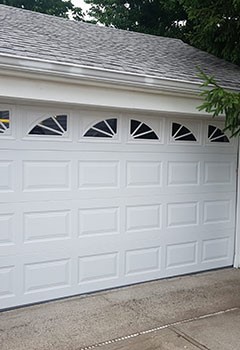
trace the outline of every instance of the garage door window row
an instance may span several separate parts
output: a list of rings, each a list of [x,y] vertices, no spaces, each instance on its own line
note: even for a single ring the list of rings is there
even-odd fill
[[[67,130],[67,115],[60,115],[58,116],[54,116],[46,119],[37,124],[29,133],[31,135],[59,135],[63,136]],[[103,138],[113,138],[117,133],[117,118],[112,118],[103,120],[95,124],[91,127],[84,133],[84,137]],[[145,123],[135,119],[131,119],[130,124],[130,134],[133,139],[154,140],[160,140],[154,130]],[[175,122],[172,122],[172,138],[176,141],[187,141],[196,142],[197,138],[190,129],[183,125]],[[217,127],[212,125],[208,125],[208,138],[210,142],[229,142],[229,140],[225,134]]]
[[[68,116],[63,114],[64,115],[56,115],[43,119],[32,127],[28,133],[29,135],[64,136],[66,135],[68,128]],[[90,138],[115,138],[118,132],[118,118],[109,118],[98,122],[93,125],[84,132],[83,137]],[[130,119],[129,134],[133,140],[159,140],[159,137],[155,131],[148,125],[145,122],[134,119]],[[197,138],[188,126],[176,122],[172,122],[171,127],[171,137],[174,142],[184,141],[191,142],[197,142]],[[229,139],[219,127],[212,125],[208,125],[207,134],[209,142],[214,143],[230,143]],[[0,135],[8,134],[10,127],[10,112],[7,110],[0,110]]]

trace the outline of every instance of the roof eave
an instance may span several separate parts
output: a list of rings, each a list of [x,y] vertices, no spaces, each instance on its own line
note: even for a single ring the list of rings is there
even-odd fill
[[[51,79],[59,79],[59,78],[83,82],[86,84],[99,84],[99,83],[124,87],[138,88],[155,90],[167,93],[185,94],[197,96],[201,90],[201,82],[191,82],[183,80],[179,80],[166,78],[160,78],[142,73],[143,74],[116,71],[107,69],[60,62],[19,56],[2,54],[0,52],[0,70],[5,74],[9,74],[12,72],[15,74],[33,74],[40,79],[51,77]]]

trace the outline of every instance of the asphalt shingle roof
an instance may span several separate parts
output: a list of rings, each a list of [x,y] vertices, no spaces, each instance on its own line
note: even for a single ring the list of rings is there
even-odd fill
[[[199,81],[196,77],[196,66],[202,67],[206,73],[214,75],[222,85],[240,89],[240,68],[234,65],[188,45],[177,39],[154,36],[79,22],[69,20],[3,5],[0,5],[0,53],[60,62],[113,70],[120,72],[128,72],[149,75],[160,78],[166,78],[187,81]]]

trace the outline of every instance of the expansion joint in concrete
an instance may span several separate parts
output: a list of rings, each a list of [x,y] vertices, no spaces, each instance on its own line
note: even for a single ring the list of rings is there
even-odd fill
[[[206,314],[200,316],[187,319],[178,321],[171,323],[163,325],[146,330],[137,332],[129,335],[127,335],[109,340],[92,345],[77,349],[80,350],[92,350],[101,347],[109,345],[115,343],[124,341],[143,335],[152,333],[163,330],[164,329],[170,329],[176,333],[177,333],[187,340],[187,341],[191,343],[197,347],[202,350],[210,350],[207,347],[194,340],[194,339],[188,336],[184,333],[179,331],[175,326],[179,325],[199,320],[216,316],[230,312],[234,311],[239,310],[239,307],[238,307],[222,310],[214,313]]]
[[[210,350],[209,348],[197,341],[185,333],[181,331],[177,328],[174,326],[170,326],[169,329],[179,336],[180,336],[188,342],[195,346],[197,348],[201,350]]]

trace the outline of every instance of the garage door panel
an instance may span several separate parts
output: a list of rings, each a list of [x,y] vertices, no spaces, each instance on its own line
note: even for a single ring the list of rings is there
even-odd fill
[[[230,161],[226,162],[225,158],[221,161],[216,161],[216,160],[208,162],[208,161],[204,162],[204,177],[203,181],[205,185],[223,185],[223,186],[232,184],[234,176],[234,170],[236,170],[236,165],[234,161],[230,162]]]
[[[56,289],[70,286],[71,282],[70,277],[71,259],[66,258],[64,259],[51,260],[42,262],[24,263],[24,294],[36,292],[40,292],[44,290]]]
[[[232,221],[233,219],[233,211],[234,213],[233,203],[231,199],[217,199],[213,200],[210,200],[204,201],[203,206],[203,220],[204,224],[210,224],[227,223]]]
[[[160,229],[161,227],[161,205],[155,204],[148,204],[148,205],[126,206],[126,230],[127,232],[143,230],[147,230]]]
[[[161,248],[158,246],[152,246],[154,247],[150,247],[142,249],[137,249],[127,250],[125,253],[125,273],[126,275],[143,273],[146,272],[151,272],[155,270],[159,270],[160,268],[160,263],[161,259],[160,258]]]
[[[79,236],[85,235],[89,236],[90,235],[116,234],[119,233],[119,207],[112,207],[108,208],[104,207],[105,208],[85,209],[79,209],[78,213],[79,215],[79,221],[78,232]]]
[[[166,247],[166,269],[178,268],[182,268],[188,266],[193,266],[197,264],[198,250],[198,242],[196,241],[191,241],[187,242],[183,242],[176,244],[168,244]]]
[[[167,227],[174,227],[176,228],[186,226],[194,226],[199,224],[199,202],[194,201],[190,202],[184,201],[185,202],[172,203],[168,203],[167,206]]]
[[[231,259],[231,255],[230,251],[232,247],[231,237],[218,237],[212,239],[210,238],[203,240],[202,245],[202,262],[204,263],[229,260]]]
[[[42,241],[46,242],[50,240],[55,240],[61,238],[70,238],[71,234],[71,220],[70,216],[71,214],[70,210],[57,210],[53,211],[47,210],[48,211],[36,212],[32,212],[24,213],[23,224],[23,238],[24,242],[31,242]]]
[[[68,288],[68,294],[73,282],[72,270],[73,271],[74,258],[63,252],[53,252],[45,251],[41,253],[39,251],[34,254],[34,252],[30,253],[30,252],[17,256],[17,261],[12,257],[10,262],[12,263],[17,271],[15,284],[16,283],[18,294],[17,299],[25,300],[39,300],[41,293],[45,294],[50,293],[49,295],[57,297],[61,296],[63,290]],[[36,295],[32,299],[31,295]]]
[[[193,160],[193,161],[176,160],[174,161],[168,161],[168,166],[167,185],[170,186],[184,186],[199,185],[200,181],[200,161]]]
[[[119,278],[119,254],[117,250],[112,252],[103,254],[104,253],[98,254],[94,254],[86,256],[82,256],[78,258],[78,272],[79,270],[78,279],[78,283],[81,284],[81,282],[91,282],[102,281],[108,279]]]
[[[136,187],[150,187],[148,186],[158,187],[162,185],[162,162],[160,161],[147,161],[141,160],[143,161],[127,161],[126,166],[127,170],[126,171],[127,180],[126,178],[126,186],[127,188]]]
[[[48,161],[23,161],[23,191],[53,191],[70,190],[71,185],[70,182],[70,173],[71,161],[56,161],[50,160]]]
[[[95,189],[116,188],[119,186],[119,161],[113,161],[115,160],[108,161],[104,160],[100,161],[79,161],[79,172],[78,189]]]

